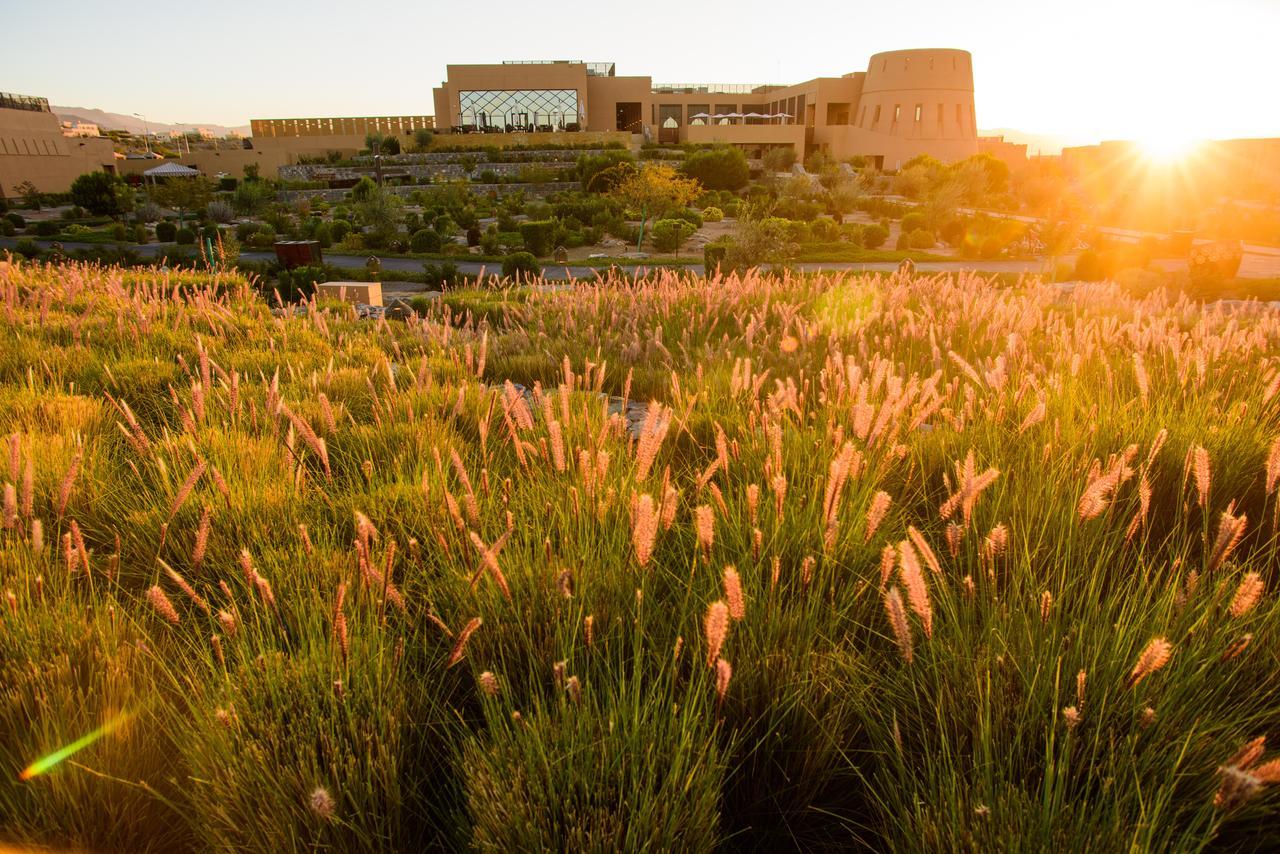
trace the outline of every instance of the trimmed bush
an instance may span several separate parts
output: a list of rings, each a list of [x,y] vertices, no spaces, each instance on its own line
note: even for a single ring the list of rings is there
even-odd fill
[[[713,275],[718,268],[723,268],[727,251],[730,245],[726,242],[718,241],[709,243],[704,246],[704,271],[705,275],[709,276]]]
[[[343,241],[351,231],[351,226],[349,222],[344,219],[335,219],[330,225],[330,232],[332,243],[339,243]]]
[[[156,224],[155,229],[156,238],[158,242],[173,242],[175,238],[177,229],[174,223],[167,221],[161,221]]]
[[[704,222],[721,222],[724,218],[724,213],[719,207],[711,206],[706,208],[702,211],[702,215]]]
[[[5,219],[12,224],[18,229],[24,229],[26,225],[26,222],[23,216],[15,212],[10,212],[5,215]]]
[[[937,241],[935,235],[931,231],[921,228],[912,231],[907,235],[908,239],[909,248],[914,249],[929,249],[934,247]]]
[[[420,229],[411,236],[410,247],[413,252],[424,253],[437,253],[441,251],[442,241],[440,235],[435,231],[428,229]]]
[[[926,228],[927,224],[925,216],[918,212],[914,211],[903,216],[900,225],[901,230],[905,235]]]
[[[738,190],[748,183],[750,175],[745,155],[738,147],[724,146],[695,151],[686,158],[680,168],[685,175],[699,181],[707,190]]]
[[[176,231],[174,238],[175,242],[179,245],[193,245],[195,241],[195,233],[190,229],[184,227]]]
[[[689,223],[680,219],[663,219],[655,223],[652,229],[651,235],[655,249],[660,252],[668,252],[677,251],[682,243],[697,230]]]
[[[889,230],[882,225],[878,224],[871,224],[866,226],[862,230],[862,243],[865,248],[872,249],[880,248],[887,241],[889,234]]]
[[[38,236],[48,237],[56,235],[63,229],[59,222],[52,220],[47,220],[38,222],[33,224],[34,233]]]
[[[541,269],[534,255],[528,252],[517,252],[505,257],[502,263],[502,273],[505,278],[518,278],[535,277],[541,274]]]
[[[548,255],[552,249],[557,223],[553,220],[532,220],[521,223],[519,229],[526,251],[537,257],[542,257]]]

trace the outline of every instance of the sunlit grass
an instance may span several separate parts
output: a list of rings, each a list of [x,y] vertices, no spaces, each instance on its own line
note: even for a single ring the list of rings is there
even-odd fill
[[[1107,283],[1062,290],[1029,279],[1009,288],[972,276],[655,277],[551,289],[457,292],[410,322],[364,322],[337,305],[275,315],[244,280],[26,265],[0,277],[0,841],[99,850],[694,850],[747,848],[912,850],[1166,850],[1275,847],[1280,771],[1271,748],[1242,746],[1280,731],[1276,532],[1280,467],[1280,316],[1268,309],[1205,307],[1161,290],[1138,299]]]

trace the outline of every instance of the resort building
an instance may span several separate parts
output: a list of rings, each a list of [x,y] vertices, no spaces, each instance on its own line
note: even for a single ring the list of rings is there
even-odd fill
[[[771,147],[790,146],[801,156],[820,149],[837,158],[864,155],[883,168],[893,169],[917,154],[928,154],[948,162],[978,153],[971,54],[964,50],[922,49],[874,54],[865,70],[788,85],[758,84],[654,84],[649,76],[617,76],[614,64],[567,61],[512,62],[483,65],[448,65],[447,78],[434,92],[437,129],[462,134],[564,133],[577,131],[622,133],[659,143],[718,142],[741,146],[754,156]]]
[[[89,136],[84,137],[64,136],[64,128],[45,98],[0,93],[0,195],[13,194],[15,186],[30,181],[40,192],[66,192],[75,178],[84,173],[96,171],[114,171],[116,159],[110,138]]]

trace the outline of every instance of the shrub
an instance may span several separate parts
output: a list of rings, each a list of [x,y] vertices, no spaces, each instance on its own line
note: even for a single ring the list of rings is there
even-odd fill
[[[149,238],[147,228],[141,224],[137,224],[133,226],[132,233],[132,241],[139,244],[146,244]]]
[[[863,246],[869,249],[876,249],[883,246],[889,235],[889,230],[882,225],[878,224],[872,224],[862,227],[862,242]]]
[[[914,211],[902,217],[900,225],[902,233],[910,233],[920,229],[926,228],[927,224],[926,217],[921,213]]]
[[[520,224],[519,229],[526,250],[534,256],[541,257],[549,254],[553,244],[557,224],[554,220],[545,219],[526,221]]]
[[[466,231],[466,242],[469,247],[474,247],[480,245],[481,235],[481,229],[476,225],[471,225]]]
[[[115,175],[100,171],[83,174],[76,178],[71,185],[71,198],[76,205],[84,208],[96,215],[118,216],[131,207],[132,192],[121,178]]]
[[[834,220],[826,218],[818,218],[810,226],[810,232],[814,240],[822,242],[833,242],[838,239],[840,232],[840,227]]]
[[[11,236],[15,235],[17,230],[12,222],[6,219],[0,219],[0,235],[7,236]]]
[[[222,200],[214,200],[207,205],[206,210],[208,217],[216,222],[223,223],[229,223],[234,217],[234,210],[231,204]]]
[[[908,235],[908,240],[909,248],[914,249],[929,249],[934,247],[937,241],[934,234],[926,229],[920,228],[911,231]]]
[[[169,221],[159,221],[155,227],[155,233],[158,242],[173,242],[175,238],[177,229],[174,223]]]
[[[25,238],[17,241],[14,247],[15,254],[22,255],[30,259],[35,259],[40,257],[43,251],[39,244],[29,238]]]
[[[130,234],[129,228],[123,223],[117,222],[112,225],[111,232],[113,239],[123,242],[129,238]]]
[[[702,215],[704,222],[721,222],[724,218],[724,213],[720,208],[713,206],[709,206],[702,211]]]
[[[311,237],[318,242],[324,248],[329,248],[332,244],[332,226],[327,222],[322,221],[317,223],[312,233]]]
[[[693,226],[695,231],[703,225],[704,220],[700,212],[690,209],[685,209],[672,212],[667,218],[681,220],[686,222]]]
[[[704,272],[707,277],[714,274],[716,270],[724,265],[727,251],[730,245],[728,241],[718,241],[709,243],[704,246]]]
[[[5,215],[5,219],[18,229],[24,229],[26,225],[26,222],[23,216],[15,212],[10,212]]]
[[[351,226],[349,222],[344,219],[338,219],[330,222],[330,229],[331,241],[334,243],[340,243],[347,237],[351,230]]]
[[[433,285],[445,290],[459,285],[465,278],[459,271],[457,264],[451,261],[445,261],[439,264],[430,263],[424,264],[425,284],[429,287]]]
[[[581,183],[583,189],[595,192],[604,192],[609,188],[602,185],[591,187],[593,178],[598,174],[613,167],[623,164],[634,165],[634,160],[627,151],[603,151],[597,154],[584,154],[579,156],[576,165],[577,176]]]
[[[174,236],[175,242],[179,245],[193,245],[195,241],[195,233],[190,229],[185,227],[177,230]]]
[[[62,230],[62,226],[58,221],[52,220],[43,220],[35,223],[33,227],[36,235],[48,237],[57,235]]]
[[[441,251],[442,241],[440,235],[435,231],[427,229],[420,229],[413,233],[410,242],[410,247],[413,252],[424,253],[437,253]]]
[[[656,222],[652,229],[651,235],[654,247],[658,252],[668,252],[677,251],[686,239],[693,234],[696,229],[688,222],[678,219],[664,219]]]
[[[502,263],[502,275],[507,278],[516,278],[535,277],[541,274],[541,268],[535,256],[528,252],[517,252],[505,257]]]
[[[719,146],[693,152],[684,161],[680,168],[685,175],[699,181],[705,188],[715,190],[738,190],[748,183],[750,174],[745,155],[740,149],[730,146]]]

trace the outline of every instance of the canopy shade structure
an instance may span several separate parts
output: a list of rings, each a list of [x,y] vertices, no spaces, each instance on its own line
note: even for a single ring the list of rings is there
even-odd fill
[[[690,116],[691,119],[702,119],[711,118],[711,116],[704,112],[700,112]]]
[[[144,176],[150,178],[179,177],[194,177],[200,174],[199,170],[176,163],[166,163],[162,165],[145,171]]]

